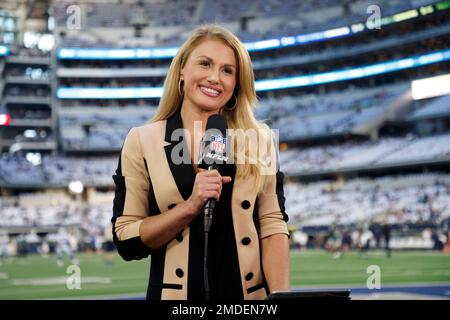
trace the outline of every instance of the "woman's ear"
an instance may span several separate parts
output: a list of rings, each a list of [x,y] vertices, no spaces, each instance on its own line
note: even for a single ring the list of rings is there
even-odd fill
[[[182,81],[184,81],[184,66],[180,66],[180,72],[179,79]]]

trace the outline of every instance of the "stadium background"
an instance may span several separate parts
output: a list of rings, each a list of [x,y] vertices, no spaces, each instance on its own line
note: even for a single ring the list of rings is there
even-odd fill
[[[286,210],[290,217],[292,257],[292,287],[297,288],[352,288],[354,299],[450,299],[450,75],[450,1],[410,0],[287,1],[188,0],[135,0],[91,1],[0,0],[0,299],[87,298],[143,298],[148,277],[149,260],[124,262],[111,249],[110,221],[114,188],[112,179],[121,146],[129,129],[149,120],[157,107],[163,81],[174,52],[195,26],[208,22],[219,22],[236,33],[249,49],[254,65],[259,103],[256,116],[280,132],[280,167],[287,175],[285,183]],[[381,289],[368,289],[369,266],[380,266]],[[71,265],[79,265],[81,289],[70,287],[77,281]],[[391,251],[385,250],[387,233]]]

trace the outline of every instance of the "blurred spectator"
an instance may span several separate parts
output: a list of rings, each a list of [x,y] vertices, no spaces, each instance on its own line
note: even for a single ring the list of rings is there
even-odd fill
[[[382,230],[384,238],[385,248],[387,257],[391,258],[392,249],[391,251],[390,245],[391,233],[391,229],[389,223],[385,222],[382,227]]]
[[[71,264],[79,264],[78,260],[75,255],[75,248],[73,236],[64,228],[59,228],[56,240],[57,240],[56,245],[56,252],[57,266],[62,267],[64,264],[64,256],[66,255],[70,260]]]

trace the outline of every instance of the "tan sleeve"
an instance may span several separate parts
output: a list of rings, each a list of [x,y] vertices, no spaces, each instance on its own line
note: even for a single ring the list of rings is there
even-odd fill
[[[261,239],[272,235],[281,233],[284,234],[289,235],[286,222],[288,221],[288,217],[283,206],[285,201],[283,190],[282,181],[284,174],[279,171],[274,175],[267,177],[264,189],[258,196],[259,217],[260,229],[260,237]]]
[[[260,239],[276,234],[285,234],[289,235],[286,222],[288,221],[288,217],[285,211],[285,200],[283,186],[283,182],[284,174],[279,170],[277,149],[275,147],[275,143],[272,139],[269,148],[271,155],[266,158],[273,162],[271,170],[267,170],[262,173],[266,173],[264,186],[262,191],[258,195],[259,224],[260,230]]]
[[[139,227],[143,219],[148,216],[148,191],[150,179],[146,168],[146,163],[142,153],[138,128],[132,128],[126,138],[120,156],[119,163],[114,180],[116,184],[116,194],[114,206],[114,215],[115,219],[114,228],[118,240],[121,241],[137,237],[139,237]]]

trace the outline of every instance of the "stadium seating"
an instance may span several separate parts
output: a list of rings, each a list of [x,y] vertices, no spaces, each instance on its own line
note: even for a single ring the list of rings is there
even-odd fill
[[[387,177],[372,179],[352,179],[345,183],[329,181],[305,184],[293,183],[285,185],[286,205],[286,210],[290,215],[290,219],[302,226],[327,226],[335,224],[351,225],[355,226],[376,221],[394,224],[419,223],[431,222],[438,223],[450,216],[450,206],[449,187],[450,177],[437,174],[420,174],[395,177]]]
[[[434,117],[447,114],[450,112],[450,95],[446,95],[435,99],[419,109],[409,116],[409,120],[414,120],[423,118]]]
[[[259,100],[255,110],[256,118],[279,130],[281,144],[280,167],[288,176],[285,187],[287,212],[293,225],[300,227],[358,226],[365,223],[382,222],[407,225],[428,223],[437,228],[450,214],[448,161],[450,157],[449,95],[415,102],[410,99],[411,80],[450,72],[448,59],[435,64],[432,57],[417,59],[431,63],[399,70],[390,71],[375,63],[391,63],[404,58],[403,66],[410,64],[413,56],[448,49],[450,28],[445,9],[438,9],[432,0],[384,0],[377,2],[385,19],[404,10],[415,9],[396,16],[380,30],[367,30],[369,0],[360,0],[338,3],[334,1],[222,0],[215,1],[153,0],[144,2],[115,0],[111,1],[84,1],[80,4],[82,32],[68,28],[68,7],[74,4],[70,1],[56,1],[51,4],[55,20],[56,55],[33,48],[12,47],[8,57],[0,57],[1,114],[9,112],[12,124],[1,127],[3,153],[0,157],[0,191],[7,190],[0,199],[0,227],[42,227],[74,226],[97,232],[109,224],[114,187],[112,176],[117,166],[119,152],[130,128],[144,124],[152,118],[159,101],[158,97],[128,97],[124,99],[74,97],[62,98],[58,93],[60,88],[145,88],[162,86],[170,63],[170,58],[152,59],[65,59],[57,54],[60,48],[150,48],[179,46],[193,27],[201,23],[221,22],[246,42],[276,38],[282,43],[278,48],[250,51],[257,83],[285,78],[307,76],[328,80],[327,72],[351,70],[355,78],[257,92]],[[393,237],[392,248],[431,248],[431,242],[416,235]],[[85,188],[82,196],[70,193],[68,185],[79,180]],[[362,67],[383,72],[368,77],[354,67]],[[303,35],[302,44],[288,45],[296,35]],[[47,149],[38,146],[37,142],[54,142],[55,147]],[[137,35],[133,22],[142,23],[141,37]],[[27,139],[26,129],[35,130],[36,137]],[[40,136],[41,125],[53,129]],[[372,178],[359,176],[363,170],[371,172]],[[413,165],[412,173],[405,174],[402,169]],[[317,41],[319,35],[328,35],[329,39]]]

